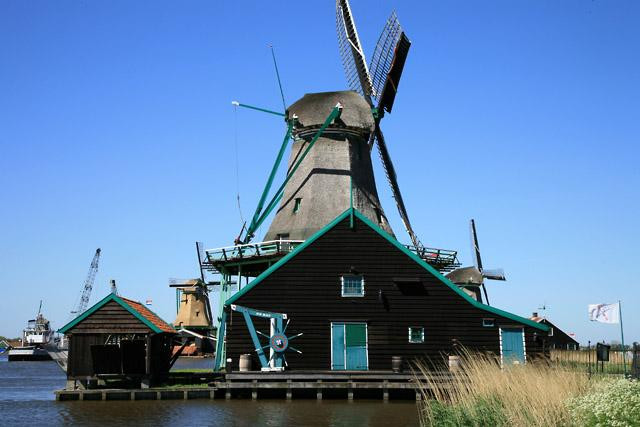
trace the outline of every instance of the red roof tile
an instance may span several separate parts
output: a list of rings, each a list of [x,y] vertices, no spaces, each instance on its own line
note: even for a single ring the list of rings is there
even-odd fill
[[[123,300],[133,309],[159,329],[165,332],[176,333],[175,329],[146,307],[142,303],[122,297],[119,297]]]

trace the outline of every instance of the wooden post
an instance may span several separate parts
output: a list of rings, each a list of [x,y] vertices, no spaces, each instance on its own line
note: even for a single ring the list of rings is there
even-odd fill
[[[383,380],[383,400],[384,402],[388,402],[389,400],[389,393],[388,384],[388,380]]]
[[[316,394],[317,400],[322,400],[323,398],[322,388],[321,386],[322,380],[317,380],[318,386],[316,390]]]
[[[253,387],[252,390],[252,400],[257,400],[257,394],[258,396],[257,387],[257,383],[258,381],[254,379],[255,380],[252,380]]]
[[[288,401],[292,400],[292,391],[291,386],[292,380],[287,380],[286,398]]]
[[[353,383],[350,379],[348,382],[348,400],[351,401],[354,399],[353,387]]]
[[[151,335],[147,335],[146,339],[145,360],[145,375],[141,381],[141,388],[150,388],[151,366]]]

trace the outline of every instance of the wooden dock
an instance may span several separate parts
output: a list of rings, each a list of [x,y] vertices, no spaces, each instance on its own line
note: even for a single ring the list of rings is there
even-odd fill
[[[279,373],[252,371],[250,372],[233,372],[212,381],[206,386],[196,385],[177,388],[117,389],[62,390],[55,392],[56,400],[66,401],[71,400],[79,401],[92,400],[152,400],[235,399],[240,398],[255,400],[261,398],[277,398],[289,400],[301,398],[322,400],[326,398],[333,399],[379,399],[386,401],[393,399],[422,399],[411,374],[382,371],[355,371],[351,372],[317,371],[305,372],[299,371]]]

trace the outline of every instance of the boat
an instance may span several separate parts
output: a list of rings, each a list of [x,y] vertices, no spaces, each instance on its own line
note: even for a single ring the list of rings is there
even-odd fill
[[[27,326],[23,331],[21,342],[22,346],[10,348],[7,353],[9,361],[27,361],[48,360],[52,359],[48,352],[56,349],[55,331],[51,329],[49,320],[46,319],[41,312],[42,301],[36,318],[28,321]]]

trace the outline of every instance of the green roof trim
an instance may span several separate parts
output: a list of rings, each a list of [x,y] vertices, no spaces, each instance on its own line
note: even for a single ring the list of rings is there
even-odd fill
[[[238,299],[244,295],[261,282],[267,277],[283,265],[300,252],[310,245],[344,219],[350,215],[352,209],[348,209],[305,241],[291,252],[270,267],[253,280],[250,284],[246,286],[241,290],[229,298],[225,303],[225,305],[233,304]]]
[[[128,304],[121,298],[115,294],[111,293],[87,310],[64,326],[56,332],[64,334],[66,333],[92,314],[111,301],[115,301],[154,332],[159,333],[164,332],[161,330]]]
[[[548,331],[549,327],[520,316],[483,304],[472,298],[434,268],[403,245],[395,238],[383,230],[364,215],[354,208],[349,208],[335,219],[321,229],[290,253],[262,273],[247,286],[226,301],[225,306],[234,303],[241,297],[247,293],[275,271],[342,221],[352,214],[371,228],[410,258],[428,271],[443,283],[454,291],[469,303],[478,308],[488,312],[494,314],[513,320],[517,322],[543,331]]]

